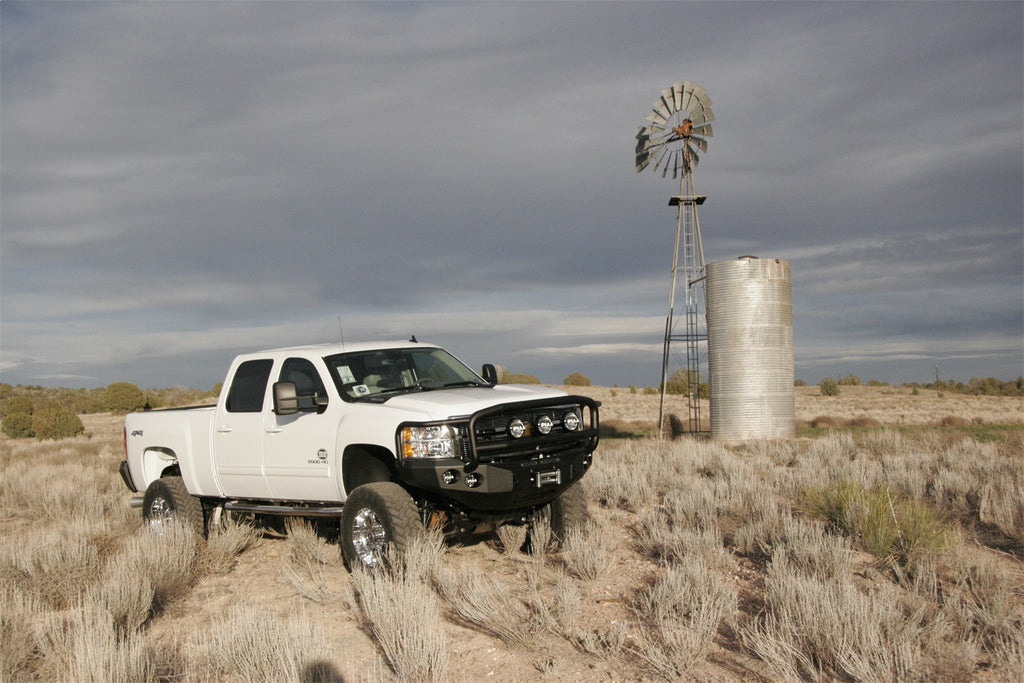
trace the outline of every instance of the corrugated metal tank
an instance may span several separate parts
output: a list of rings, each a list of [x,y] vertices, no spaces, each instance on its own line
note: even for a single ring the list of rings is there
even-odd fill
[[[795,434],[792,292],[789,261],[745,256],[738,259],[707,264],[706,300],[711,421],[712,438],[730,441],[757,439],[792,438]]]

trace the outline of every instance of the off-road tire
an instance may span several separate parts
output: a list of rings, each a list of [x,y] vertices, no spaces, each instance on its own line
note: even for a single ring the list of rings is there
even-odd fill
[[[425,532],[415,503],[408,493],[395,482],[373,482],[356,487],[345,501],[341,521],[340,538],[341,552],[348,568],[378,569],[386,566],[389,558],[397,558],[406,550],[416,537]]]
[[[584,527],[589,520],[586,498],[581,485],[577,482],[535,513],[531,522],[531,530],[534,521],[544,519],[548,521],[551,533],[550,544],[555,550],[560,548],[569,530]],[[527,547],[532,542],[532,531],[528,536]]]
[[[142,515],[150,530],[158,534],[163,533],[170,524],[180,524],[200,535],[204,534],[205,527],[203,507],[199,499],[189,494],[180,476],[167,476],[153,481],[146,489],[143,501]]]

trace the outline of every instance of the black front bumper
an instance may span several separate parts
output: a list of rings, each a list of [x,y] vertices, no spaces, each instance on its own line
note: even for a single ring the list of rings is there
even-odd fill
[[[592,462],[591,452],[581,447],[551,456],[539,455],[533,458],[513,461],[481,463],[469,473],[462,460],[454,459],[406,459],[401,464],[400,476],[406,485],[471,510],[488,513],[498,513],[537,507],[549,502],[582,477]]]

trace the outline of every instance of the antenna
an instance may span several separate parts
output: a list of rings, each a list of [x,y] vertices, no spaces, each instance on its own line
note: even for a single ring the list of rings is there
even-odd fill
[[[660,170],[663,179],[671,169],[673,179],[680,179],[679,194],[670,198],[669,205],[678,207],[668,310],[664,337],[659,412],[659,435],[664,435],[664,407],[671,342],[685,341],[687,356],[687,387],[689,422],[689,433],[701,432],[699,395],[700,377],[700,343],[707,340],[706,312],[704,302],[704,256],[697,207],[706,201],[707,196],[694,193],[693,172],[700,159],[699,153],[707,152],[707,138],[713,137],[711,101],[703,87],[688,81],[683,81],[663,90],[660,97],[653,102],[651,111],[646,118],[648,125],[637,127],[635,155],[636,172],[641,172],[653,162],[655,174]],[[677,334],[674,310],[681,237],[683,245],[683,270],[686,287],[685,331]]]
[[[341,343],[342,351],[343,353],[345,350],[345,346],[344,335],[341,316],[338,314],[338,319],[340,339]]]

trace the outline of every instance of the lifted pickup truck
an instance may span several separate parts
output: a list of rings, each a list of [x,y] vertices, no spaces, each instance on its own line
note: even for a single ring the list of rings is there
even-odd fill
[[[125,421],[125,459],[119,472],[130,491],[145,493],[131,500],[156,532],[170,523],[184,523],[200,534],[219,522],[227,512],[340,518],[341,551],[348,565],[379,565],[389,548],[400,553],[425,526],[442,528],[449,535],[470,533],[500,522],[529,523],[540,516],[548,518],[555,538],[586,519],[586,506],[578,482],[590,466],[599,436],[598,402],[542,386],[497,384],[494,366],[484,365],[481,376],[439,346],[410,342],[305,346],[242,355],[233,360],[216,405],[128,414]]]

